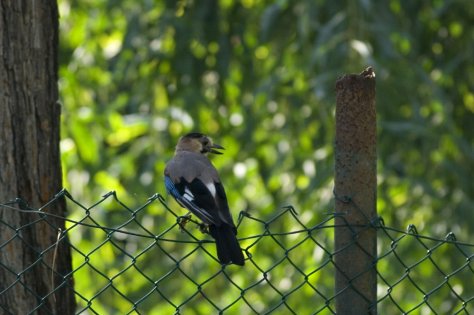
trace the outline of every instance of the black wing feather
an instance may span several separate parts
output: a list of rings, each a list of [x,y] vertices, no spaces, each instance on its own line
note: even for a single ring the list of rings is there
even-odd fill
[[[218,206],[210,191],[202,181],[197,178],[190,182],[187,182],[182,176],[179,182],[174,184],[180,195],[179,201],[187,208],[204,222],[208,224],[213,224],[218,226],[222,224],[222,221],[218,213]],[[190,200],[185,197],[186,189],[192,194],[192,200]]]

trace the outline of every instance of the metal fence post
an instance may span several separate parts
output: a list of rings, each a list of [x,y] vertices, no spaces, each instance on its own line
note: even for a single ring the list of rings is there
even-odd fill
[[[376,256],[376,229],[371,226],[371,220],[376,217],[376,121],[375,98],[375,75],[372,68],[368,68],[360,74],[345,75],[336,82],[336,130],[335,153],[335,207],[336,211],[335,248],[336,281],[335,285],[336,293],[336,311],[338,315],[357,314],[376,314],[377,284],[377,275],[375,266]]]

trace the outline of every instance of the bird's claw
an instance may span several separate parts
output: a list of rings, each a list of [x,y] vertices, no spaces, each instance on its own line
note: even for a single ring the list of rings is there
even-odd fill
[[[185,230],[185,227],[187,223],[191,220],[191,215],[189,212],[188,214],[180,217],[178,217],[177,222],[181,231]]]
[[[209,228],[208,224],[202,223],[200,224],[199,225],[199,229],[202,233],[207,234],[209,234]]]

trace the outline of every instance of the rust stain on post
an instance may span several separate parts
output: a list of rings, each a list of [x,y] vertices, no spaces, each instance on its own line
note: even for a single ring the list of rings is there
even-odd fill
[[[369,67],[360,74],[345,75],[336,82],[336,130],[335,153],[335,210],[338,215],[336,219],[335,242],[336,284],[336,312],[341,315],[352,314],[376,314],[376,286],[377,277],[375,264],[376,252],[376,229],[370,226],[370,221],[376,217],[376,119],[375,96],[375,72]]]

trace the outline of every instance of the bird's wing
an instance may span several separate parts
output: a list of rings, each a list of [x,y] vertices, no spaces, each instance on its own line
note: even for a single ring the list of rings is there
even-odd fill
[[[219,182],[215,182],[214,185],[215,185],[216,193],[215,200],[217,204],[219,211],[218,213],[221,220],[231,226],[234,227],[234,233],[236,233],[236,231],[232,216],[229,209],[226,194],[224,188],[224,186]]]
[[[165,185],[167,190],[181,205],[189,210],[207,224],[213,224],[219,226],[221,225],[222,221],[218,213],[217,205],[210,190],[198,179],[188,182],[182,177],[175,183],[169,176],[165,176]]]

